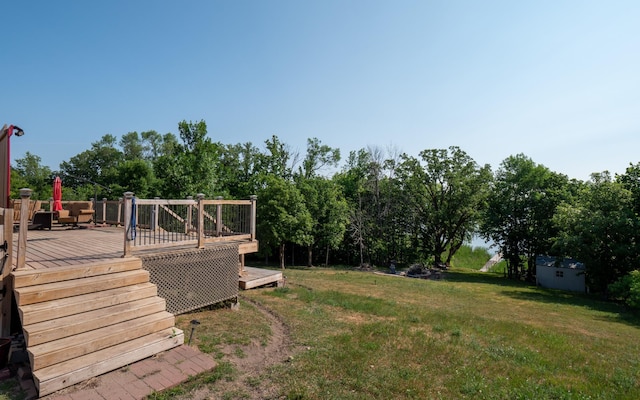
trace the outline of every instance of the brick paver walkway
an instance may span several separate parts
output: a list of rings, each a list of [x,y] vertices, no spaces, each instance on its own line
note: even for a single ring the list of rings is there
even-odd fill
[[[216,366],[216,362],[209,356],[190,346],[183,345],[157,355],[108,373],[42,398],[48,400],[117,400],[121,399],[132,400],[142,399],[154,392],[159,391],[175,386],[193,376],[212,369]],[[26,388],[29,397],[34,398],[35,388]]]

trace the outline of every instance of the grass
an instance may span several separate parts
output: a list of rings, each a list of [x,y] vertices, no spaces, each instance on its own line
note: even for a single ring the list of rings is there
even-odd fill
[[[1,382],[0,383],[0,400],[21,400],[26,398],[26,394],[21,388],[17,380],[11,379]]]
[[[261,377],[276,384],[282,397],[290,399],[423,399],[640,399],[640,318],[615,306],[584,295],[545,290],[464,268],[452,268],[443,281],[433,281],[383,276],[355,271],[324,269],[288,269],[286,288],[247,291],[242,296],[264,305],[280,315],[289,327],[293,342],[298,351],[290,362],[278,364]],[[219,354],[224,346],[243,347],[243,343],[268,341],[270,333],[266,319],[249,303],[243,301],[239,311],[216,310],[196,314],[202,323],[195,336],[200,349]],[[175,389],[187,393],[198,385],[213,384],[220,379],[234,379],[231,367],[211,382],[204,376]],[[194,317],[188,314],[179,318],[183,324]],[[227,398],[234,398],[234,393],[226,393]]]

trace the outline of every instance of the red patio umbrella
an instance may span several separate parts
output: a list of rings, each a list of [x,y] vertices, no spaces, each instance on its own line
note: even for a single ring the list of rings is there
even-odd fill
[[[63,209],[62,204],[62,184],[61,180],[58,175],[54,178],[53,185],[53,211],[55,212],[60,210]]]

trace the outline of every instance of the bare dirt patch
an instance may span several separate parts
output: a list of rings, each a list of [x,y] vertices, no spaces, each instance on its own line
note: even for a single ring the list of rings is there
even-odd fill
[[[277,364],[289,361],[293,353],[289,329],[279,316],[261,304],[242,297],[242,301],[251,303],[269,322],[271,333],[268,343],[261,343],[255,339],[248,345],[226,345],[220,349],[224,355],[221,361],[231,363],[235,371],[231,380],[223,379],[207,387],[202,387],[191,393],[185,398],[198,400],[226,398],[251,399],[279,399],[279,390],[268,377],[268,368]]]

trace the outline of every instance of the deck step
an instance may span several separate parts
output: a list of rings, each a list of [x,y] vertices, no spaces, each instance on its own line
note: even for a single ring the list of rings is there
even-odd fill
[[[117,344],[126,341],[150,334],[157,331],[173,327],[175,320],[174,315],[165,311],[139,318],[134,321],[124,321],[120,323],[80,334],[63,338],[34,346],[28,346],[27,349],[33,371],[64,361],[91,353]]]
[[[184,342],[184,336],[181,330],[171,328],[129,341],[125,341],[117,345],[77,358],[38,370],[33,373],[36,386],[41,397],[91,378],[122,367],[180,345]]]
[[[26,342],[28,346],[33,346],[101,328],[106,327],[119,322],[131,320],[166,310],[166,303],[164,299],[157,297],[148,297],[139,300],[115,305],[86,312],[82,314],[81,318],[75,315],[54,319],[30,325],[23,325],[23,330]]]
[[[120,272],[104,275],[95,276],[88,278],[68,280],[18,288],[14,290],[16,302],[19,306],[48,301],[100,291],[125,286],[149,282],[149,272],[138,268],[138,270]]]
[[[142,264],[140,258],[119,258],[107,261],[90,263],[79,266],[78,265],[64,266],[54,268],[34,270],[18,270],[13,272],[14,280],[14,288],[19,288],[76,279],[127,271],[141,269]]]
[[[60,299],[41,303],[37,303],[20,306],[19,313],[23,326],[31,325],[42,322],[94,310],[103,307],[107,307],[123,303],[139,300],[144,298],[157,296],[157,286],[151,283],[142,283],[136,285],[128,286]]]
[[[166,300],[157,296],[157,287],[149,281],[150,273],[142,268],[141,259],[134,258],[123,260],[110,260],[102,264],[95,263],[79,266],[55,268],[48,270],[35,270],[15,271],[13,278],[16,283],[14,291],[26,344],[31,369],[40,397],[71,385],[140,360],[183,343],[185,335],[175,327],[175,316],[166,311]]]

